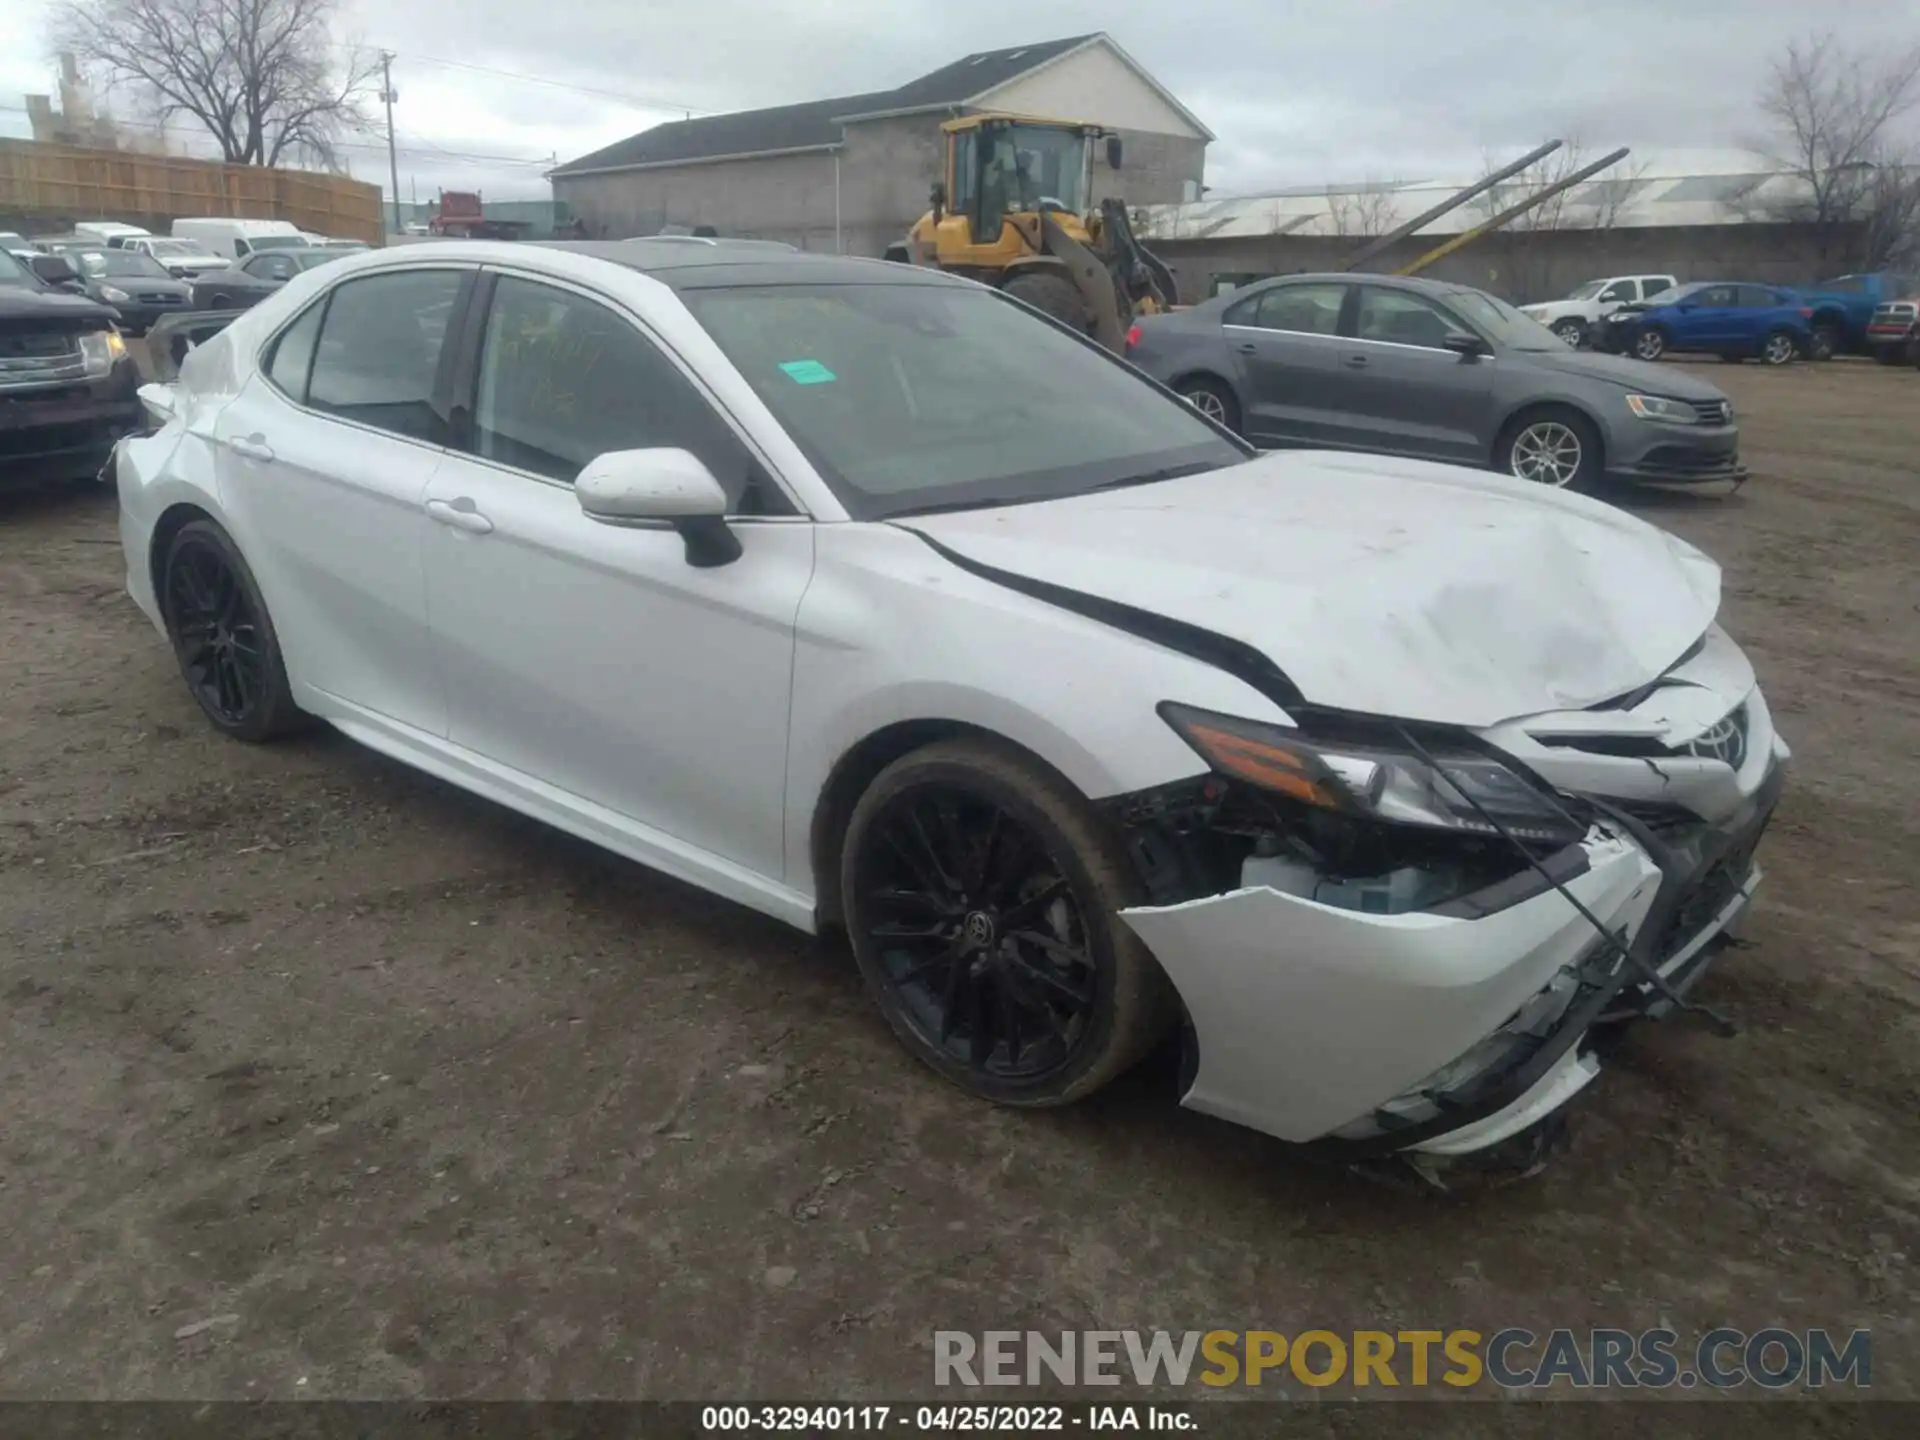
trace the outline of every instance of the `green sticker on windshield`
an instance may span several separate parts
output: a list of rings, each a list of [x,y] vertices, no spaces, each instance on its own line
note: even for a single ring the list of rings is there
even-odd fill
[[[831,382],[837,378],[833,372],[816,359],[804,359],[782,363],[779,368],[797,384],[810,385]]]

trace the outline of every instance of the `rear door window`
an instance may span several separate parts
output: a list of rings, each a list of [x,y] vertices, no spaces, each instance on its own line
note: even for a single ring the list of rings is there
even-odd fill
[[[1339,317],[1348,287],[1341,284],[1302,284],[1279,286],[1267,289],[1234,307],[1227,316],[1227,322],[1246,327],[1293,333],[1333,336],[1338,333]]]
[[[434,445],[448,443],[445,419],[435,402],[448,329],[467,272],[452,269],[423,269],[376,275],[343,283],[331,291],[312,363],[307,396],[311,408]]]

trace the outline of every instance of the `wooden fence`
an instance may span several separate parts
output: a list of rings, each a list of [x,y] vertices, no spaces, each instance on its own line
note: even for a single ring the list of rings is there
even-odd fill
[[[375,185],[333,175],[0,138],[0,228],[65,229],[78,220],[111,220],[136,224],[163,235],[178,217],[221,216],[286,220],[309,232],[379,244],[384,237],[381,190]]]

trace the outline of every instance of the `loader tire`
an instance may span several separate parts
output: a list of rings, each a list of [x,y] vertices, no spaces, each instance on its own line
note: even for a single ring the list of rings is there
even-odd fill
[[[1083,333],[1092,333],[1092,317],[1085,299],[1071,281],[1063,276],[1048,270],[1028,270],[1016,274],[1005,282],[1003,288],[1007,294],[1039,310],[1062,323]]]

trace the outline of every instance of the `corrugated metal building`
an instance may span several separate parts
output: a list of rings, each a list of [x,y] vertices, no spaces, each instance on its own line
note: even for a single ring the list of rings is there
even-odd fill
[[[1685,279],[1738,278],[1789,283],[1812,281],[1820,264],[1806,227],[1776,218],[1793,211],[1805,192],[1794,176],[1748,173],[1599,179],[1576,187],[1515,227],[1484,236],[1422,273],[1483,288],[1521,303],[1562,295],[1587,278],[1618,273],[1666,273]],[[1375,185],[1296,187],[1258,196],[1144,207],[1135,214],[1136,230],[1173,269],[1184,301],[1202,300],[1221,286],[1261,275],[1341,268],[1370,235],[1383,234],[1471,183],[1425,180]],[[1369,264],[1370,271],[1390,272],[1524,197],[1530,188],[1509,183],[1438,219]]]

